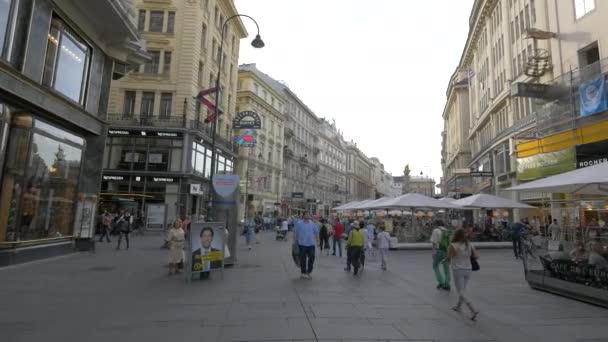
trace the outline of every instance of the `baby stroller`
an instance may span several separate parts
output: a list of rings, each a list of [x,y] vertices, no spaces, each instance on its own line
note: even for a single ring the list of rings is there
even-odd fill
[[[276,233],[275,240],[278,241],[286,241],[287,239],[287,231],[280,230],[280,228],[278,228],[276,229]]]

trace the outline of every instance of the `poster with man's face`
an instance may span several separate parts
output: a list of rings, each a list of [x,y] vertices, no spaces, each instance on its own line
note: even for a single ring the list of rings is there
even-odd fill
[[[192,256],[191,262],[192,272],[208,272],[213,269],[221,268],[224,260],[224,249],[223,251],[225,237],[224,236],[225,232],[223,224],[219,223],[193,223],[191,226],[191,237],[190,235]]]

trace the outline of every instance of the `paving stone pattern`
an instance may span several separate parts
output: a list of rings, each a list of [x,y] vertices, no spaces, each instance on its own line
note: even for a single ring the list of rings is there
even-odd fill
[[[301,341],[497,341],[608,342],[608,310],[531,289],[525,284],[521,264],[515,261],[508,250],[482,250],[481,271],[474,273],[468,294],[481,311],[478,321],[473,322],[449,309],[456,302],[456,294],[435,290],[429,251],[393,251],[389,257],[389,271],[382,271],[376,258],[369,256],[365,271],[359,278],[343,271],[344,259],[318,255],[312,280],[300,279],[298,270],[291,260],[289,243],[274,241],[272,233],[261,233],[260,242],[251,252],[241,245],[238,249],[239,265],[225,270],[223,280],[215,273],[209,280],[187,282],[185,276],[167,276],[167,250],[160,250],[161,236],[134,237],[129,251],[113,249],[114,245],[99,244],[96,253],[83,253],[0,269],[0,334],[2,341],[12,342],[31,341],[149,342],[162,341]]]

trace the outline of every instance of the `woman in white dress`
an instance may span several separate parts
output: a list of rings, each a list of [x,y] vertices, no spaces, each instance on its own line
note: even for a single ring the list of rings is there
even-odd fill
[[[467,284],[470,278],[472,269],[471,262],[471,256],[473,256],[476,260],[479,256],[477,251],[468,240],[468,237],[463,229],[456,229],[449,248],[448,255],[452,270],[454,282],[458,295],[458,302],[456,306],[452,308],[454,311],[461,312],[462,304],[466,304],[471,314],[471,320],[475,321],[479,312],[478,312],[468,298],[465,296]]]
[[[169,254],[169,275],[175,274],[179,272],[178,268],[178,264],[182,261],[183,257],[183,250],[185,242],[185,232],[182,228],[181,222],[176,221],[171,228],[168,234]]]

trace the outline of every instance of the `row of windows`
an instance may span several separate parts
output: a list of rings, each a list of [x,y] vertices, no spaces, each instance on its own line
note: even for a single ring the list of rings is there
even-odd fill
[[[167,92],[160,92],[160,93],[145,91],[141,92],[139,112],[136,108],[138,91],[129,90],[124,92],[123,111],[123,116],[131,116],[138,113],[142,116],[150,117],[154,116],[156,98],[159,98],[160,102],[158,113],[161,118],[171,116],[172,108],[173,93]]]
[[[255,82],[253,82],[253,92],[260,97],[267,103],[277,110],[282,113],[283,111],[283,103],[278,99],[277,99],[264,89],[262,88],[261,93],[260,90],[260,86]],[[243,83],[239,82],[237,86],[237,89],[241,90],[242,84]]]
[[[516,14],[514,18],[510,23],[511,37],[511,43],[514,44],[516,40],[523,36],[526,32],[526,30],[532,27],[536,22],[536,12],[535,7],[534,0],[530,0],[530,4],[526,4],[523,9],[520,10],[518,14],[515,9]]]
[[[151,56],[151,60],[140,67],[140,72],[148,74],[163,74],[167,75],[170,73],[172,58],[172,52],[164,50],[148,50],[148,52]],[[160,59],[162,55],[162,60]]]
[[[149,11],[144,9],[139,10],[138,23],[138,30],[142,31],[155,32],[159,32],[174,33],[175,19],[175,12],[171,11],[163,11],[153,10]]]
[[[91,46],[73,30],[58,16],[54,14],[47,36],[47,47],[44,62],[44,66],[42,78],[42,84],[53,89],[69,99],[81,105],[85,104],[86,94],[92,50]],[[19,69],[22,65],[24,56],[29,24],[26,18],[30,16],[24,14],[31,10],[33,2],[29,1],[1,0],[0,5],[0,58],[5,59],[15,67]]]

